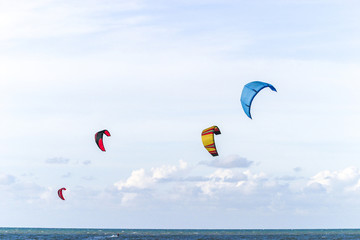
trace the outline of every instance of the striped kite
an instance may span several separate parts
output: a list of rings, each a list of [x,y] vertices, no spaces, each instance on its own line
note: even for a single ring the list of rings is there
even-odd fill
[[[222,134],[217,126],[213,126],[208,128],[207,128],[202,131],[202,141],[204,146],[211,155],[215,157],[216,156],[218,156],[218,153],[216,149],[214,138],[214,133],[215,135]]]

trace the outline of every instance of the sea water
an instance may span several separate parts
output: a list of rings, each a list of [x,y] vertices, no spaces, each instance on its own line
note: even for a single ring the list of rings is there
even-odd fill
[[[332,240],[353,239],[360,239],[360,229],[323,229],[301,230],[180,230],[167,230],[163,229],[159,230],[147,229],[67,229],[45,228],[0,228],[0,239],[12,240],[15,239],[38,240],[46,239],[61,240],[65,240],[80,239],[78,240],[103,239],[150,240],[158,240],[162,239],[171,240],[223,240],[227,239],[274,240],[309,240],[328,239]]]

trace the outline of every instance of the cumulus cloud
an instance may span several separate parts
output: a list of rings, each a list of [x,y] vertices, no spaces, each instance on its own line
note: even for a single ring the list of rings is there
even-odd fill
[[[181,160],[178,166],[165,165],[160,167],[154,167],[147,171],[143,169],[134,170],[131,174],[129,178],[124,181],[120,181],[114,184],[117,189],[123,192],[134,192],[139,193],[143,190],[151,190],[160,189],[168,184],[171,186],[170,189],[178,189],[180,185],[185,194],[201,194],[211,196],[217,193],[226,191],[231,192],[238,192],[242,194],[248,194],[253,191],[254,191],[260,186],[272,185],[268,183],[265,183],[267,179],[265,173],[259,173],[255,174],[249,171],[241,171],[237,169],[218,169],[206,176],[189,176],[187,171],[188,167],[187,163]]]
[[[157,182],[162,181],[166,181],[178,176],[178,173],[186,169],[188,165],[185,161],[181,160],[179,162],[179,166],[164,165],[160,167],[151,168],[150,172],[146,172],[145,169],[134,170],[129,178],[125,181],[120,181],[114,184],[119,190],[126,189],[133,189],[131,188],[140,189],[145,189],[150,187]]]
[[[221,168],[246,168],[250,167],[253,163],[253,161],[250,161],[245,158],[241,157],[237,155],[231,155],[225,158],[217,158],[211,161],[201,161],[200,164],[205,165],[212,167]]]
[[[293,171],[297,172],[301,172],[302,170],[302,168],[300,167],[297,167],[293,168]]]
[[[349,167],[342,170],[333,171],[325,170],[318,173],[315,176],[311,177],[307,184],[307,190],[311,190],[313,191],[317,189],[322,192],[325,190],[326,192],[330,193],[334,191],[341,192],[356,191],[360,189],[360,172],[359,168],[355,167]]]
[[[227,191],[238,192],[245,194],[248,194],[256,190],[259,186],[263,186],[266,179],[267,181],[266,175],[263,173],[254,174],[249,170],[242,172],[236,171],[229,169],[223,170],[225,169],[219,169],[212,173],[209,177],[207,181],[199,182],[197,185],[205,195],[213,195],[217,192]]]
[[[53,157],[55,158],[50,158],[46,160],[46,163],[51,164],[65,164],[69,163],[69,159],[60,157]]]
[[[161,180],[165,180],[174,178],[179,177],[179,172],[180,174],[183,170],[187,169],[188,165],[185,161],[181,160],[179,162],[179,166],[171,166],[165,165],[160,167],[154,168],[151,169],[152,174],[152,178],[157,181]]]
[[[159,167],[154,167],[147,171],[144,168],[133,171],[130,176],[125,180],[120,181],[114,184],[117,189],[123,192],[134,192],[138,193],[142,190],[151,190],[160,189],[168,184],[174,188],[181,185],[185,192],[190,193],[202,194],[208,196],[223,195],[225,192],[234,194],[247,195],[258,194],[260,195],[267,191],[271,196],[271,191],[281,191],[272,193],[287,195],[292,192],[297,194],[330,193],[336,190],[337,193],[342,192],[352,192],[360,190],[360,170],[354,167],[350,167],[342,170],[334,171],[323,170],[307,180],[305,177],[296,177],[288,175],[278,177],[276,176],[269,176],[263,172],[259,172],[255,173],[249,170],[241,171],[240,169],[226,168],[219,168],[207,175],[190,175],[185,171],[188,167],[186,162],[180,161],[179,166],[166,165]]]
[[[324,193],[326,192],[326,188],[321,184],[316,182],[311,182],[313,183],[308,184],[306,188],[303,190],[307,193]]]
[[[114,184],[121,206],[128,206],[160,204],[182,203],[201,204],[205,201],[209,205],[221,208],[238,209],[254,208],[263,211],[282,212],[296,215],[311,213],[320,209],[330,208],[338,203],[333,199],[343,199],[345,193],[351,199],[358,199],[360,191],[360,170],[355,167],[349,167],[341,170],[333,171],[324,170],[310,177],[285,175],[281,176],[272,176],[264,172],[255,172],[248,169],[244,170],[237,168],[218,168],[209,173],[198,165],[194,168],[189,168],[185,161],[178,165],[167,165],[145,169],[134,170],[129,177]]]
[[[138,169],[140,170],[135,170],[132,172],[130,177],[125,181],[120,181],[114,184],[119,190],[125,189],[128,188],[134,188],[143,189],[147,188],[153,184],[154,183],[154,179],[146,174],[144,169]]]

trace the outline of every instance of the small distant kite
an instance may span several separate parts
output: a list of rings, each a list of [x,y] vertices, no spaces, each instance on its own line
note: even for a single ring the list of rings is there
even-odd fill
[[[216,156],[218,156],[218,153],[215,144],[214,137],[214,133],[215,135],[222,134],[217,126],[213,126],[208,128],[207,128],[202,131],[202,141],[204,146],[211,155],[215,157]]]
[[[103,135],[105,134],[107,136],[111,136],[108,130],[104,130],[97,132],[95,135],[95,141],[99,148],[103,151],[105,151],[104,145],[103,142]]]
[[[58,190],[58,195],[60,199],[65,200],[65,199],[62,192],[64,190],[66,190],[66,188],[62,188]]]
[[[271,84],[259,81],[255,81],[249,83],[244,86],[241,96],[241,103],[244,111],[247,116],[251,119],[252,119],[250,112],[251,105],[254,98],[263,88],[269,87],[271,90],[276,92],[277,91],[274,86],[271,85]]]

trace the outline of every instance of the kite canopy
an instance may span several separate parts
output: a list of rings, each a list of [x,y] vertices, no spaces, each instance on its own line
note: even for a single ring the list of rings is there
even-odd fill
[[[255,81],[249,83],[244,86],[241,96],[241,103],[244,111],[249,118],[252,119],[250,112],[252,102],[254,98],[258,93],[260,91],[264,88],[269,87],[271,90],[276,92],[276,91],[275,87],[268,83],[263,82],[259,81]]]
[[[66,190],[66,188],[62,188],[58,190],[58,195],[60,199],[65,200],[65,199],[62,192],[64,190]]]
[[[103,142],[103,135],[105,134],[107,136],[111,136],[108,130],[104,130],[97,132],[95,135],[95,141],[99,148],[103,151],[105,151],[104,145]]]
[[[215,135],[222,134],[217,126],[213,126],[208,128],[207,128],[202,131],[202,141],[204,146],[211,155],[215,157],[216,156],[218,156],[218,153],[215,144],[214,137],[214,133]]]

